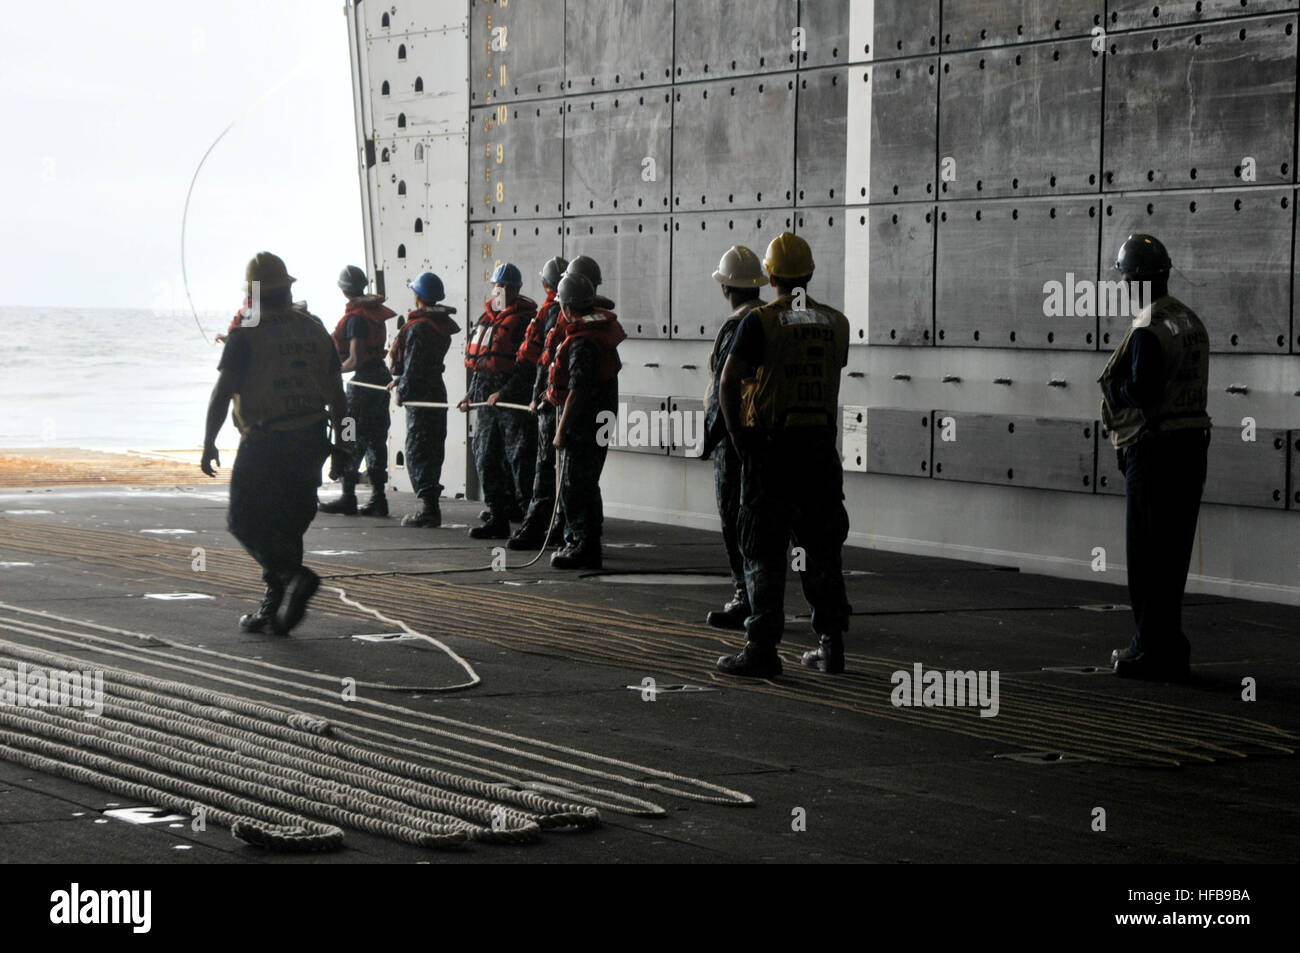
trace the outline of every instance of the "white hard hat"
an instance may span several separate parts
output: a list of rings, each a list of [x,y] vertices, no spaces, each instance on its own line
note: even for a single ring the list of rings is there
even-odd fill
[[[722,256],[717,269],[713,273],[713,278],[724,286],[754,288],[768,284],[768,279],[762,264],[756,254],[746,246],[732,246]]]

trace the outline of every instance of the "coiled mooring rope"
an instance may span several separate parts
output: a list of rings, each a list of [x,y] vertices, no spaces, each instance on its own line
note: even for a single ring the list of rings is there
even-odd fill
[[[342,838],[332,827],[307,825],[302,813],[425,846],[454,846],[463,840],[513,842],[536,838],[540,830],[598,824],[597,808],[644,816],[665,816],[662,806],[606,787],[540,770],[554,768],[602,781],[718,804],[752,805],[750,797],[708,782],[360,697],[349,706],[309,696],[337,697],[337,692],[284,678],[284,674],[336,683],[333,678],[193,646],[175,645],[152,636],[1,603],[0,607],[30,617],[0,622],[0,629],[190,674],[197,665],[204,677],[301,704],[319,705],[394,727],[402,733],[308,714],[121,669],[96,668],[110,674],[114,690],[105,714],[137,724],[136,728],[113,726],[129,737],[97,740],[102,750],[77,753],[94,745],[82,744],[36,750],[15,745],[12,731],[0,738],[0,756],[181,811],[198,804],[242,838],[277,850],[327,849]],[[113,760],[103,761],[102,746],[110,741],[134,750],[139,738],[188,752],[189,776],[167,787],[159,782],[170,775],[144,764],[124,777],[112,775]],[[195,743],[232,751],[257,763],[237,781],[244,786],[215,798],[207,781],[224,776],[221,761],[195,763],[195,757],[228,758],[228,752],[194,749]],[[83,661],[4,641],[5,654],[81,670],[87,667]],[[138,645],[31,620],[32,616],[131,637]],[[411,737],[411,729],[487,750],[482,755]],[[281,793],[260,812],[250,811],[268,775]],[[328,799],[342,797],[352,806],[322,812],[312,806],[323,790]],[[390,777],[369,777],[341,788],[356,763]],[[52,728],[75,731],[75,724],[27,724],[43,738]],[[158,649],[159,645],[221,660],[210,662]],[[229,662],[278,672],[275,676],[237,669]],[[153,749],[149,757],[175,759],[175,751]],[[159,683],[168,686],[167,699],[153,698]],[[253,734],[233,740],[227,736],[235,729]],[[533,764],[526,766],[501,760],[502,755]],[[170,734],[142,736],[141,728]],[[178,745],[177,732],[188,740]]]
[[[330,726],[319,719],[120,669],[98,667],[105,675],[101,714],[96,718],[80,710],[0,706],[0,755],[37,768],[54,770],[61,776],[152,799],[165,806],[193,813],[200,808],[216,823],[230,827],[235,836],[281,850],[325,849],[341,843],[340,830],[306,819],[310,816],[425,847],[459,846],[468,840],[516,844],[536,839],[542,828],[590,828],[600,822],[594,808],[564,803],[533,792],[504,789],[327,738]],[[0,663],[35,662],[77,671],[95,667],[78,658],[0,640]],[[239,714],[231,708],[258,712],[257,719]],[[203,697],[209,704],[195,704],[187,695]]]
[[[285,699],[294,704],[309,703],[355,716],[358,704],[370,708],[362,717],[407,729],[412,728],[441,737],[636,788],[707,803],[749,806],[754,801],[743,793],[710,782],[573,748],[426,712],[419,712],[360,696],[351,705],[325,700],[339,697],[336,691],[248,671],[240,672],[254,683],[231,677],[228,661],[255,662],[200,647],[186,647],[197,653],[222,658],[222,664],[186,658],[167,652],[124,645],[89,634],[72,639],[51,632],[36,623],[0,622],[0,627],[62,644],[79,645],[105,655],[144,662],[155,667],[190,672],[195,666],[211,670],[205,678]],[[472,762],[486,759],[340,720],[329,722],[335,735],[342,738],[365,736],[398,746],[389,750],[448,752]],[[659,805],[619,794],[622,804],[604,805],[626,813],[647,816],[662,816],[667,813]],[[627,770],[635,775],[631,777],[521,749],[520,743],[562,755]],[[550,778],[513,766],[509,766],[556,785],[579,800],[583,786],[561,778]],[[223,698],[230,697],[191,686],[170,683],[181,691]],[[256,702],[236,699],[236,704],[252,705],[248,712],[276,711]],[[85,645],[86,641],[117,645],[115,649]],[[382,712],[401,714],[416,719],[415,724]],[[498,740],[476,738],[466,732],[476,732]],[[285,689],[287,685],[311,695],[299,695]],[[122,672],[121,677],[128,681],[134,673]],[[159,659],[179,659],[184,665]]]

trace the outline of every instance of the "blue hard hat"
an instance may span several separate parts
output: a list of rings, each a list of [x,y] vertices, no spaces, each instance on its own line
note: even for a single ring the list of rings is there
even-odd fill
[[[514,264],[506,262],[497,266],[491,278],[491,283],[509,286],[520,287],[522,283],[522,276],[520,271]]]
[[[430,272],[425,272],[407,286],[424,301],[431,304],[441,301],[446,296],[442,281],[437,275]]]

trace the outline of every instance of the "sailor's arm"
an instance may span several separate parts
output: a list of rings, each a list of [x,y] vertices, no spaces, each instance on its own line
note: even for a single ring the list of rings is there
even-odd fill
[[[203,451],[200,465],[203,473],[211,477],[215,476],[214,465],[219,466],[220,462],[216,444],[216,438],[227,417],[230,403],[237,390],[238,382],[233,368],[225,367],[219,373],[218,379],[211,393],[206,416]]]
[[[1145,411],[1160,404],[1165,384],[1163,355],[1158,338],[1148,330],[1138,329],[1130,336],[1128,360],[1120,365],[1122,372],[1102,381],[1106,400],[1113,409],[1131,408]]]
[[[354,336],[349,342],[350,348],[348,358],[341,364],[341,371],[345,373],[354,371],[357,367],[360,361],[361,340]]]
[[[744,379],[753,376],[754,370],[744,359],[733,353],[728,356],[724,365],[718,387],[721,411],[734,447],[739,448],[743,425],[741,414],[741,383]]]

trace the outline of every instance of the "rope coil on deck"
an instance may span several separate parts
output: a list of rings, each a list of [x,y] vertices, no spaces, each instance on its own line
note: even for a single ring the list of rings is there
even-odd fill
[[[742,792],[696,778],[434,714],[418,711],[360,696],[350,705],[339,703],[337,687],[324,688],[293,681],[287,675],[338,685],[336,678],[200,647],[175,643],[153,636],[2,603],[0,609],[139,639],[174,650],[221,660],[210,662],[143,645],[134,645],[88,633],[76,633],[31,621],[0,621],[0,627],[54,642],[190,674],[196,667],[211,670],[203,677],[287,700],[295,706],[309,703],[357,717],[362,707],[376,710],[363,716],[378,722],[438,736],[628,786],[700,802],[732,806],[753,806],[753,799]],[[667,812],[656,803],[559,777],[542,774],[532,767],[503,765],[531,781],[499,771],[503,762],[351,723],[336,718],[332,723],[336,738],[346,729],[354,741],[379,746],[398,741],[395,752],[439,761],[428,753],[452,756],[459,760],[443,762],[465,770],[480,765],[502,781],[524,788],[537,781],[559,788],[581,803],[640,816],[665,817]],[[631,772],[634,777],[525,750],[526,745],[564,756]],[[250,667],[234,670],[253,682],[231,677],[232,664]],[[171,683],[184,691],[204,692],[193,686]],[[266,675],[248,668],[266,669],[280,674]],[[474,731],[496,741],[473,737]],[[301,695],[285,688],[301,689]]]
[[[329,723],[310,714],[290,712],[247,700],[0,640],[0,668],[27,661],[77,671],[95,668],[105,674],[102,714],[97,717],[79,709],[0,706],[0,758],[193,814],[200,811],[242,840],[278,851],[329,850],[342,844],[342,825],[424,847],[458,847],[468,842],[523,843],[537,839],[542,829],[591,828],[600,824],[596,809],[526,791],[498,787],[331,739]]]
[[[0,602],[0,608],[19,615],[0,620],[0,629],[83,651],[190,674],[288,701],[290,708],[0,639],[0,667],[18,660],[76,671],[93,668],[106,676],[102,716],[95,719],[78,710],[0,709],[0,757],[186,813],[202,812],[241,839],[276,851],[325,850],[341,846],[345,826],[425,847],[458,847],[468,842],[521,843],[537,839],[543,830],[588,829],[600,825],[599,808],[642,816],[667,816],[662,806],[603,786],[538,768],[554,768],[601,781],[722,805],[753,805],[748,795],[697,779],[366,698],[340,705],[337,688],[312,685],[311,681],[339,684],[333,677]],[[412,737],[412,730],[488,750],[483,755]],[[301,710],[303,703],[347,713],[348,721]],[[380,723],[384,728],[358,723],[356,718]]]

